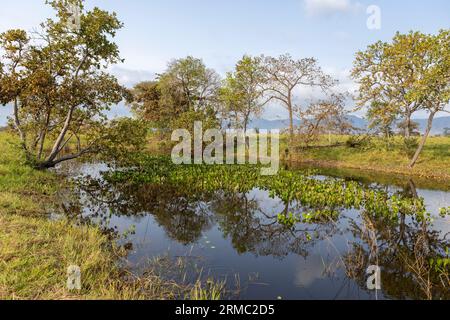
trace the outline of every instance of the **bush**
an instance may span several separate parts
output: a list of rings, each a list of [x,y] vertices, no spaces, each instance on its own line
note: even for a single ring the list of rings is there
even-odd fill
[[[409,138],[405,138],[403,139],[402,150],[408,157],[408,158],[412,159],[419,145],[419,140],[415,137],[411,137]]]
[[[359,149],[366,149],[370,148],[371,139],[370,136],[365,135],[363,136],[362,136],[353,135],[349,137],[345,143],[348,148]]]

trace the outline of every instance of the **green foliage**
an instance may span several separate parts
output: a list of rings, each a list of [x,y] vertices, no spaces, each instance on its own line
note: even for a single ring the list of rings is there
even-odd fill
[[[255,188],[268,191],[271,197],[280,199],[285,203],[297,202],[312,210],[306,210],[303,219],[288,213],[280,214],[279,221],[289,227],[297,222],[318,221],[337,218],[339,209],[352,209],[363,210],[371,215],[386,217],[390,219],[397,220],[401,214],[410,215],[419,220],[428,219],[429,215],[422,198],[412,198],[400,195],[390,195],[386,192],[378,190],[366,189],[356,182],[329,178],[324,180],[318,180],[302,173],[283,170],[277,175],[268,177],[260,175],[259,166],[225,166],[189,165],[178,166],[171,163],[169,158],[142,156],[135,165],[135,169],[115,172],[106,175],[106,180],[112,182],[126,181],[141,184],[157,184],[177,186],[177,188],[186,188],[197,194],[212,192],[219,190],[233,192],[246,193]]]
[[[447,217],[445,216],[450,216],[450,207],[446,208],[440,208],[440,209],[439,213],[442,218]]]
[[[418,32],[411,32],[407,34],[397,33],[390,43],[380,41],[370,46],[364,51],[357,53],[352,75],[360,85],[357,101],[360,108],[369,107],[368,115],[373,126],[378,126],[387,133],[396,118],[400,117],[404,120],[402,127],[406,137],[410,137],[415,128],[414,124],[411,120],[412,115],[421,110],[426,111],[429,115],[428,125],[424,136],[413,155],[410,165],[410,169],[415,166],[431,131],[433,121],[436,114],[446,109],[450,100],[450,54],[448,49],[450,45],[450,30],[442,30],[436,35],[429,35]]]
[[[128,102],[138,118],[147,122],[149,126],[155,129],[159,129],[164,140],[169,141],[172,129],[187,129],[192,132],[195,121],[202,121],[205,129],[221,127],[218,118],[219,107],[218,94],[221,80],[214,70],[207,68],[201,60],[189,56],[185,58],[172,61],[165,72],[159,76],[157,81],[138,83],[131,91],[131,96]]]
[[[370,136],[364,135],[362,136],[352,135],[348,137],[349,138],[345,141],[345,145],[349,148],[365,150],[371,147],[371,140]]]
[[[120,118],[112,121],[105,127],[101,134],[100,140],[105,141],[105,142],[98,150],[98,155],[110,161],[114,161],[122,163],[128,162],[132,162],[134,157],[137,153],[142,152],[145,147],[147,142],[146,140],[148,131],[148,127],[146,123],[142,121],[129,118]]]
[[[278,222],[279,223],[289,228],[293,228],[297,223],[301,221],[301,219],[299,218],[291,212],[288,214],[284,213],[280,213],[277,218]]]
[[[263,86],[265,79],[263,70],[261,66],[261,59],[248,56],[244,56],[236,65],[234,71],[227,74],[224,84],[220,90],[220,98],[225,107],[223,111],[226,119],[230,119],[232,127],[246,129],[252,117],[261,115],[264,106],[269,100],[263,101],[264,93]]]
[[[403,140],[402,148],[404,153],[411,159],[414,155],[419,145],[419,143],[418,138],[412,137],[405,137]]]
[[[311,87],[318,87],[324,90],[328,90],[337,84],[337,81],[323,71],[315,58],[304,58],[297,60],[293,58],[290,54],[285,54],[278,57],[262,56],[261,61],[265,79],[264,84],[264,90],[269,97],[280,103],[289,112],[290,126],[289,130],[291,143],[294,136],[294,125],[295,93],[298,88],[302,86]]]
[[[12,103],[14,107],[13,127],[20,137],[22,147],[26,153],[29,162],[40,168],[52,167],[61,162],[94,152],[104,141],[97,140],[106,123],[105,111],[122,100],[126,95],[126,91],[118,82],[116,78],[107,73],[108,66],[122,61],[117,46],[112,40],[122,25],[115,13],[110,13],[96,8],[82,13],[80,19],[80,30],[71,30],[68,20],[70,16],[67,5],[74,5],[83,10],[83,1],[75,0],[56,0],[47,2],[56,10],[56,19],[49,19],[41,24],[41,28],[32,36],[21,30],[10,30],[0,34],[0,45],[3,54],[2,59],[0,83],[0,104]],[[77,143],[77,152],[60,156],[67,144]]]
[[[443,275],[447,275],[447,278],[450,271],[450,248],[446,248],[445,254],[446,255],[442,257],[438,257],[431,259],[430,260],[430,266],[437,272]]]

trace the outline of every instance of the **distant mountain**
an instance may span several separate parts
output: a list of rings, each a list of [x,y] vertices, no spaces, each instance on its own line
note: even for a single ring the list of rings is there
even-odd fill
[[[287,129],[289,126],[289,120],[287,119],[274,120],[260,119],[254,119],[249,126],[250,129],[266,129],[270,130],[277,129]],[[434,119],[431,135],[439,135],[443,134],[445,128],[450,128],[450,117],[439,117]],[[130,111],[122,102],[117,105],[112,107],[110,111],[107,112],[107,117],[112,118],[130,116]],[[7,117],[12,115],[12,105],[2,106],[0,104],[0,127],[6,126],[7,122]],[[354,115],[350,115],[349,118],[355,128],[362,129],[366,129],[368,125],[367,120]],[[424,132],[427,125],[427,119],[414,119],[419,125],[420,131]],[[302,123],[299,120],[295,120],[293,125],[298,126]]]
[[[438,117],[440,118],[435,118],[433,122],[433,127],[431,133],[433,135],[439,135],[444,133],[444,129],[446,128],[450,128],[450,117]],[[421,133],[422,132],[424,132],[427,126],[428,120],[426,119],[414,119],[413,121],[417,122],[419,125]]]
[[[130,117],[131,115],[130,109],[122,102],[118,104],[113,106],[109,110],[105,112],[106,116],[110,119],[114,119],[120,117]],[[9,116],[10,118],[13,114],[13,107],[12,105],[8,105],[4,106],[0,105],[0,127],[6,126],[8,121],[7,120]]]
[[[278,130],[287,129],[289,126],[289,119],[281,120],[274,120],[258,119],[254,119],[249,125],[250,130],[251,129],[264,129],[271,130],[280,129]],[[299,126],[301,122],[299,121],[301,120],[294,120],[294,124],[295,126]]]
[[[279,120],[255,119],[250,123],[249,128],[256,129],[254,128],[270,130],[277,129],[281,130],[289,128],[289,119]],[[450,127],[450,117],[440,117],[435,119],[433,123],[433,127],[431,133],[433,135],[439,135],[444,133],[444,129]],[[367,129],[368,125],[368,121],[364,119],[350,114],[349,119],[355,128],[362,129]],[[426,119],[414,119],[413,121],[417,122],[419,126],[421,132],[424,132],[426,128],[428,120]],[[301,123],[301,121],[297,119],[298,120],[294,120],[294,125],[298,127]]]

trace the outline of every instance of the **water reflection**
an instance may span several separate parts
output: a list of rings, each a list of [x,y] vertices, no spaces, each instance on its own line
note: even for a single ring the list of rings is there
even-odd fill
[[[140,258],[166,253],[161,250],[161,243],[169,241],[171,245],[213,248],[209,241],[216,241],[216,251],[200,252],[210,257],[211,265],[219,270],[229,269],[240,274],[261,274],[267,287],[250,290],[243,294],[244,298],[266,298],[273,299],[277,297],[306,299],[313,298],[331,299],[336,298],[373,298],[375,293],[368,291],[366,270],[369,265],[379,265],[382,269],[382,292],[377,293],[377,298],[396,299],[450,299],[448,269],[443,272],[430,267],[430,260],[446,257],[446,250],[450,245],[447,234],[427,221],[401,216],[396,220],[373,215],[369,212],[353,210],[341,210],[338,217],[310,223],[300,223],[291,228],[278,223],[278,213],[302,212],[306,209],[298,203],[283,203],[279,198],[269,198],[269,192],[255,189],[248,193],[218,191],[194,193],[176,186],[159,184],[107,183],[96,174],[96,178],[86,177],[78,181],[77,192],[79,196],[76,202],[72,202],[70,212],[77,212],[82,219],[96,222],[106,230],[115,231],[122,225],[136,224],[141,226],[146,224],[145,238],[148,234],[148,224],[152,224],[153,244],[158,241],[159,247],[155,251],[145,246],[134,252]],[[423,191],[417,189],[413,181],[409,181],[404,188],[371,183],[371,187],[416,197]],[[142,233],[138,233],[131,241],[135,247],[143,241]]]

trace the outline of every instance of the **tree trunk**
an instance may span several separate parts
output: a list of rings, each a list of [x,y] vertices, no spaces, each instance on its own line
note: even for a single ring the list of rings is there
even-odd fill
[[[247,117],[246,115],[244,118],[244,131],[245,143],[247,150],[249,147],[249,137],[247,137],[247,130],[249,119],[248,115]]]
[[[294,129],[293,116],[293,112],[291,107],[290,106],[289,112],[290,122],[289,127],[291,140],[293,139],[294,135]]]
[[[19,118],[19,113],[18,100],[19,99],[15,98],[14,103],[14,125],[19,134],[21,140],[21,144],[23,149],[26,153],[28,156],[28,151],[26,143],[26,138],[25,134],[22,129],[21,126]]]
[[[421,153],[424,147],[429,135],[431,131],[434,118],[436,111],[432,111],[429,117],[426,131],[412,160],[409,166],[412,169],[415,165],[418,160]]]
[[[406,138],[410,138],[411,136],[411,116],[412,115],[408,114],[406,116],[407,120],[406,118],[405,135]]]
[[[61,150],[60,149],[61,145],[63,142],[67,132],[69,129],[72,119],[73,114],[75,110],[75,106],[71,107],[68,114],[64,125],[60,134],[57,139],[49,156],[46,162],[50,163],[54,161],[58,154]]]
[[[74,154],[63,156],[57,159],[51,160],[47,160],[36,164],[35,168],[39,170],[45,170],[51,168],[53,168],[57,165],[63,162],[76,159],[86,154],[95,152],[95,149],[91,149],[87,148],[78,152],[77,154]]]
[[[289,94],[288,108],[289,114],[289,147],[292,147],[293,142],[294,138],[294,130],[293,113],[293,109],[291,99],[291,95]]]
[[[37,170],[46,170],[52,168],[54,168],[56,165],[56,163],[52,161],[43,161],[45,162],[40,162],[33,167]]]

